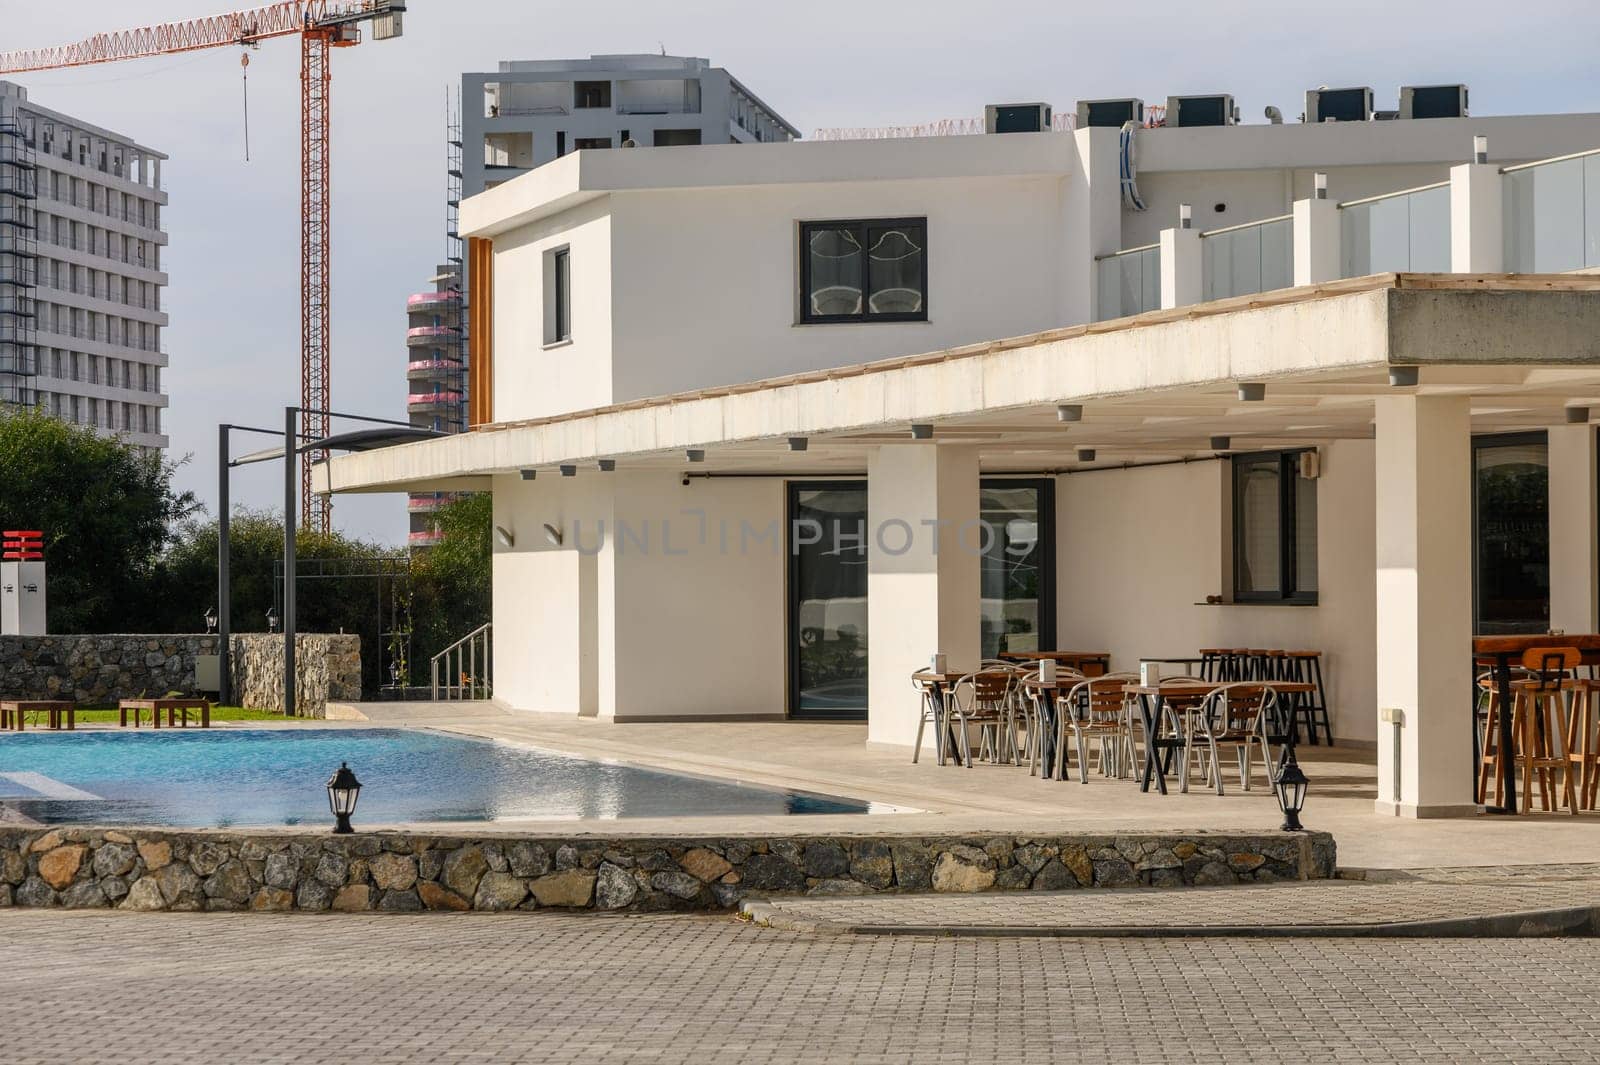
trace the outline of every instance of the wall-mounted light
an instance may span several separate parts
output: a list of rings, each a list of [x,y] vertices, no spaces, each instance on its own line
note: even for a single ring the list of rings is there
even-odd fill
[[[614,472],[616,468],[616,461],[613,459],[599,459],[597,462],[597,467],[600,472]]]
[[[1237,387],[1237,397],[1240,402],[1259,402],[1265,399],[1266,384],[1259,382],[1240,382]]]
[[[1328,185],[1328,175],[1323,172],[1314,172],[1313,177],[1313,181],[1314,199],[1323,200],[1327,199]]]
[[[526,481],[534,481],[537,475],[537,470],[532,468],[526,468],[519,471],[521,478]]]
[[[688,449],[686,452],[686,458],[688,462],[695,463],[700,463],[705,461],[705,451],[702,449]]]
[[[1218,435],[1209,437],[1209,442],[1210,450],[1215,451],[1226,451],[1231,450],[1231,437],[1224,435]]]
[[[544,523],[543,526],[546,542],[553,547],[560,547],[563,543],[564,539],[564,535],[561,529],[548,523]]]
[[[914,423],[911,427],[911,434],[914,439],[925,440],[933,438],[933,425],[924,423]]]
[[[564,464],[559,467],[561,477],[575,477],[577,473],[577,469],[576,465],[570,464]]]
[[[1473,138],[1473,150],[1474,162],[1480,164],[1484,164],[1488,162],[1488,141],[1486,135],[1475,135]]]
[[[1056,409],[1057,420],[1062,423],[1070,423],[1081,422],[1083,414],[1083,406],[1079,404],[1059,404]]]
[[[790,437],[787,439],[788,449],[792,452],[803,452],[807,451],[809,442],[807,437],[800,436]]]
[[[1570,406],[1565,408],[1566,422],[1573,424],[1583,424],[1588,422],[1590,415],[1590,408],[1587,406]]]
[[[510,548],[514,547],[515,543],[515,537],[513,533],[501,526],[495,524],[494,531],[496,539],[503,547]]]
[[[1418,366],[1391,366],[1389,370],[1389,384],[1394,387],[1412,387],[1418,385],[1420,373]]]
[[[1179,228],[1186,230],[1192,228],[1192,206],[1187,203],[1180,203],[1179,208]]]
[[[1079,462],[1090,463],[1096,461],[1096,450],[1092,448],[1079,448],[1077,451],[1077,458]]]

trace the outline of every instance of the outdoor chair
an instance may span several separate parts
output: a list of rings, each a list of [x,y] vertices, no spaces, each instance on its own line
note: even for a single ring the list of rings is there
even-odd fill
[[[971,731],[976,725],[979,737],[979,756],[996,762],[1004,758],[1003,739],[1005,729],[1012,723],[1014,710],[1013,695],[1018,675],[1010,669],[987,669],[971,673],[959,679],[950,691],[948,713],[954,715],[964,763],[968,768],[972,768]]]
[[[1127,686],[1139,682],[1135,674],[1109,673],[1096,677],[1083,679],[1058,699],[1055,763],[1051,774],[1057,779],[1067,779],[1069,751],[1065,738],[1070,727],[1077,757],[1080,782],[1086,784],[1090,745],[1098,742],[1098,764],[1102,776],[1121,778],[1132,774],[1135,763],[1130,710],[1131,698],[1125,691]]]
[[[1193,766],[1198,762],[1204,781],[1213,786],[1219,796],[1224,794],[1220,757],[1222,749],[1231,747],[1235,750],[1242,790],[1251,791],[1251,772],[1254,760],[1252,748],[1259,748],[1268,783],[1272,782],[1276,769],[1268,738],[1267,721],[1276,711],[1277,693],[1269,683],[1241,682],[1222,685],[1208,693],[1195,712],[1187,713],[1180,776],[1180,791],[1187,793]]]
[[[926,727],[931,723],[934,728],[937,765],[945,765],[947,732],[944,709],[945,701],[937,683],[931,680],[919,679],[913,674],[913,684],[919,693],[921,709],[918,730],[913,752],[912,764],[918,763]]]

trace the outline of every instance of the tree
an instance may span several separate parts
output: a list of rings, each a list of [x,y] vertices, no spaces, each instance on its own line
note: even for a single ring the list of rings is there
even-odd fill
[[[151,596],[149,582],[157,558],[169,542],[171,526],[199,508],[191,493],[174,494],[170,483],[176,465],[154,454],[30,409],[0,415],[0,529],[41,529],[49,575],[50,627],[61,633],[147,631],[141,619],[161,596]]]
[[[492,494],[479,493],[455,499],[439,510],[437,518],[443,537],[436,545],[413,556],[413,621],[411,676],[419,683],[428,680],[427,663],[432,656],[491,619],[491,558]]]

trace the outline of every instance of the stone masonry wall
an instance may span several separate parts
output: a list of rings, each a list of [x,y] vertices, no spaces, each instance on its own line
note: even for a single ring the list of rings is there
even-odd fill
[[[296,707],[298,716],[323,718],[328,702],[359,701],[362,695],[361,682],[360,637],[353,634],[297,634],[295,647],[297,668]],[[246,708],[283,711],[283,634],[244,634],[232,636],[231,658],[235,700]]]
[[[168,691],[194,692],[196,655],[215,655],[218,651],[217,637],[197,634],[112,634],[94,635],[0,636],[0,697],[23,699],[68,699],[83,705],[114,705],[118,699],[165,695]]]
[[[344,836],[0,827],[0,906],[157,910],[362,911],[591,909],[614,911],[721,910],[735,908],[745,896],[818,895],[1200,885],[1332,877],[1336,845],[1327,833],[1062,835],[1048,838],[978,837],[825,837],[637,839],[470,837],[369,833]]]

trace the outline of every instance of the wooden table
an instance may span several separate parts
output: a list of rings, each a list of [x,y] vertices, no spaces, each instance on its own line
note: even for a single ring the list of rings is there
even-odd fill
[[[209,729],[211,704],[209,700],[184,698],[161,698],[157,699],[124,699],[119,701],[119,727],[127,727],[129,710],[133,711],[134,728],[139,728],[144,711],[150,711],[153,728],[160,729],[162,710],[167,712],[167,727],[188,727],[189,711],[198,710],[200,727]]]
[[[1194,667],[1203,665],[1206,660],[1201,657],[1142,657],[1138,660],[1141,666],[1146,664],[1167,665],[1180,665],[1184,667],[1185,676],[1192,677],[1194,673]]]
[[[47,714],[48,726],[52,730],[61,728],[63,719],[67,730],[75,730],[75,703],[64,700],[0,700],[0,730],[10,728],[20,732],[25,728],[25,714]]]
[[[1600,634],[1529,634],[1525,635],[1485,636],[1474,637],[1472,649],[1474,657],[1492,661],[1499,708],[1499,764],[1504,795],[1504,807],[1484,806],[1487,813],[1516,814],[1518,805],[1516,791],[1516,746],[1511,721],[1512,694],[1510,670],[1514,659],[1520,662],[1523,653],[1533,648],[1556,647],[1574,648],[1582,652],[1586,664],[1600,660]]]
[[[1153,777],[1160,794],[1167,794],[1165,771],[1157,752],[1180,750],[1185,742],[1179,737],[1161,737],[1159,729],[1162,710],[1167,699],[1175,696],[1197,704],[1211,692],[1226,685],[1210,681],[1184,679],[1151,686],[1132,684],[1126,686],[1123,692],[1138,697],[1145,736],[1144,764],[1140,784],[1140,792],[1148,792]],[[1278,694],[1303,694],[1316,690],[1314,685],[1302,682],[1273,681],[1269,682],[1237,682],[1259,688],[1270,688]],[[1269,737],[1269,742],[1285,739],[1280,737]]]
[[[1089,677],[1101,675],[1109,671],[1110,651],[1088,651],[1054,650],[1052,651],[1009,651],[999,653],[999,658],[1023,662],[1035,662],[1048,659],[1075,670]]]

